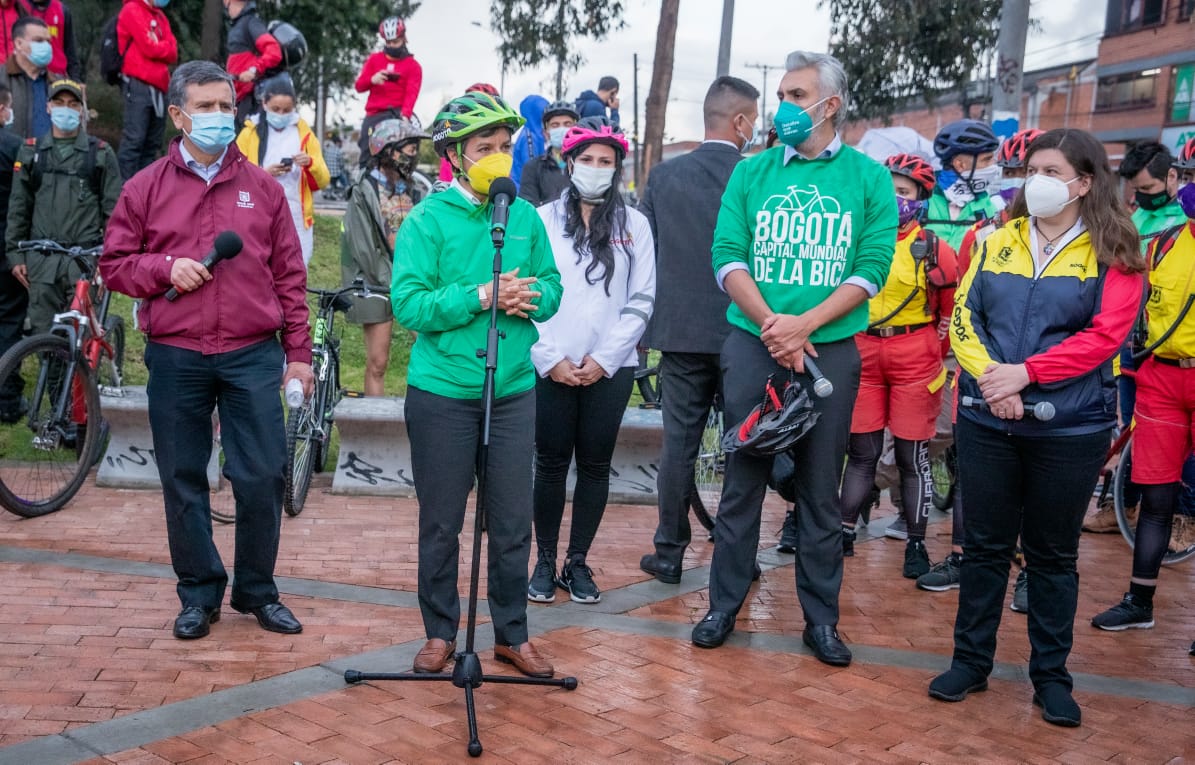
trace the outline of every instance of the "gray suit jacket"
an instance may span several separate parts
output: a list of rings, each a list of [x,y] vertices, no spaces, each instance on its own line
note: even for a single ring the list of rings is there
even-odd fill
[[[655,309],[643,341],[644,345],[661,351],[718,354],[730,328],[726,320],[729,297],[718,288],[712,266],[712,242],[722,195],[733,170],[742,157],[733,147],[722,143],[704,143],[690,153],[665,162],[652,169],[639,208],[648,219],[655,237],[657,256],[656,298]]]

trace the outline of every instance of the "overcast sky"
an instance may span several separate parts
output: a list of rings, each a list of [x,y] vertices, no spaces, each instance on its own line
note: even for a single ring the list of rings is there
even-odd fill
[[[500,84],[500,61],[496,52],[497,34],[490,29],[489,0],[427,0],[407,22],[409,46],[423,67],[424,81],[415,112],[427,124],[441,105],[478,80]],[[816,0],[736,0],[730,73],[763,87],[763,72],[748,65],[783,66],[787,53],[796,49],[826,51],[829,29],[829,9],[819,8]],[[680,5],[675,61],[666,125],[668,140],[701,139],[700,103],[715,74],[723,0],[684,0]],[[628,132],[632,129],[633,55],[639,53],[640,135],[643,128],[643,106],[650,85],[660,0],[627,0],[626,27],[603,42],[583,41],[577,46],[586,61],[577,72],[566,74],[566,96],[573,98],[583,90],[595,88],[600,76],[611,73],[621,81],[622,121]],[[1043,0],[1032,2],[1032,15],[1041,26],[1031,31],[1027,45],[1027,70],[1095,56],[1103,21],[1102,2],[1097,13],[1091,11],[1096,2],[1066,3]],[[547,65],[537,69],[507,73],[504,95],[516,105],[526,96],[537,92],[553,99],[555,66]],[[341,114],[352,123],[360,122],[363,101],[355,99],[340,105]],[[779,71],[768,71],[768,110],[773,112]]]

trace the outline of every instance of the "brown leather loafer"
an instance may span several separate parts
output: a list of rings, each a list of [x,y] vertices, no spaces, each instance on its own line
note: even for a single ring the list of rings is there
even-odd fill
[[[433,638],[428,640],[424,646],[415,657],[413,668],[416,673],[439,673],[444,669],[449,660],[453,655],[455,647],[455,641],[447,641],[437,638]]]
[[[540,655],[529,641],[517,646],[495,646],[494,655],[496,660],[502,662],[514,665],[516,669],[528,676],[539,678],[551,678],[554,674],[554,669],[551,663]]]

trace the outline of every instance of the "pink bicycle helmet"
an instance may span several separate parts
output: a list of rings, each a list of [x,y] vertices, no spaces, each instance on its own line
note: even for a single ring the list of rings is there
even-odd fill
[[[563,140],[562,151],[566,156],[578,152],[586,145],[593,143],[605,144],[614,148],[618,157],[618,161],[622,161],[629,151],[629,144],[619,127],[606,117],[586,117],[568,130]]]
[[[396,39],[405,36],[405,23],[398,17],[392,16],[384,19],[379,23],[378,36],[384,40]]]

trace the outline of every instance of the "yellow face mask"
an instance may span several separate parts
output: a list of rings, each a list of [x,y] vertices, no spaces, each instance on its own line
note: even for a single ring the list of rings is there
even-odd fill
[[[466,176],[472,189],[482,196],[488,195],[491,184],[497,178],[510,176],[513,165],[513,157],[510,153],[498,152],[494,152],[475,162],[466,156],[463,158],[471,164],[466,171]]]

